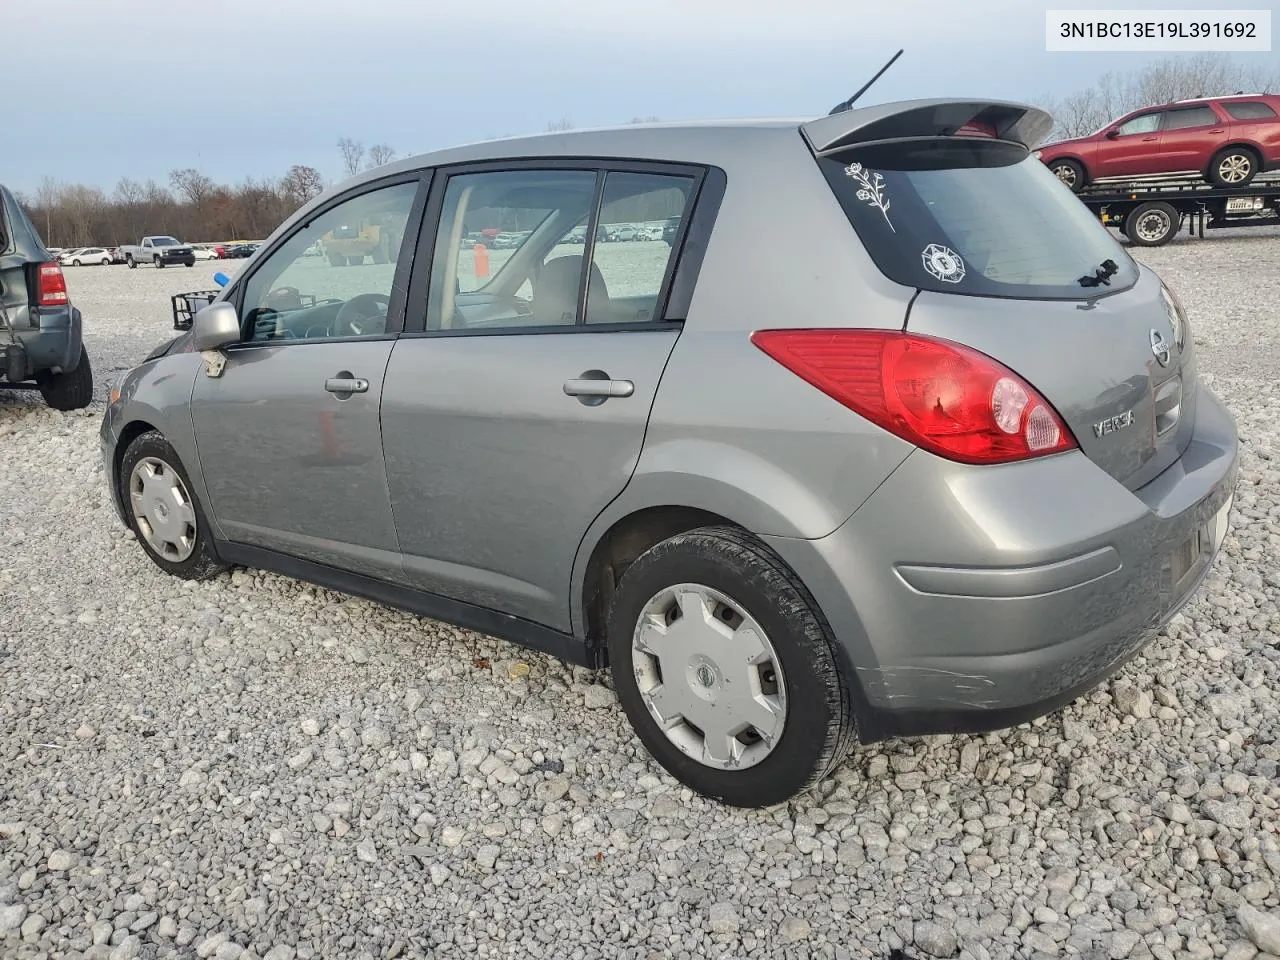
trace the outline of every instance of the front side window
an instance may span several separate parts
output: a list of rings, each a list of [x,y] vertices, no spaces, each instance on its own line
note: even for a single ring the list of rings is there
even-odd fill
[[[1230,102],[1223,105],[1230,116],[1236,120],[1246,121],[1267,120],[1276,119],[1277,114],[1268,104],[1261,102]]]
[[[272,341],[380,335],[385,333],[397,263],[418,186],[417,181],[397,184],[356,196],[322,213],[293,234],[262,263],[249,278],[244,288],[243,313],[247,341]]]
[[[883,144],[854,149],[819,161],[828,181],[873,261],[887,277],[901,284],[927,290],[968,295],[1040,299],[1080,299],[1131,287],[1139,277],[1136,264],[1089,210],[1048,169],[1019,145],[973,138],[938,138],[910,144]],[[1094,278],[1105,273],[1105,286]]]
[[[1164,131],[1170,131],[1212,125],[1219,122],[1217,115],[1209,106],[1171,110],[1165,114]]]
[[[1157,112],[1133,118],[1120,125],[1117,129],[1118,134],[1122,136],[1150,133],[1157,131],[1160,121],[1160,116]]]

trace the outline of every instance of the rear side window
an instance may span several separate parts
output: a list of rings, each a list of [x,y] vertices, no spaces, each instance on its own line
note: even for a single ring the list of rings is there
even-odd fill
[[[818,160],[828,181],[871,257],[886,276],[901,284],[927,290],[968,295],[1037,299],[1080,299],[1133,286],[1139,274],[1135,263],[1085,206],[1040,162],[1019,145],[973,138],[939,138],[907,144],[872,145]],[[1107,276],[1105,286],[1094,282],[1100,271]]]
[[[1234,120],[1268,120],[1277,118],[1277,114],[1268,104],[1261,102],[1231,102],[1222,104],[1226,111]]]
[[[693,187],[692,178],[628,172],[610,172],[606,177],[601,205],[586,312],[586,323],[645,322],[656,321],[660,295],[674,258],[673,246],[664,240],[664,228],[672,219],[678,225],[685,215]]]
[[[1209,106],[1171,110],[1166,113],[1163,129],[1169,131],[1216,124],[1220,121],[1217,115]]]

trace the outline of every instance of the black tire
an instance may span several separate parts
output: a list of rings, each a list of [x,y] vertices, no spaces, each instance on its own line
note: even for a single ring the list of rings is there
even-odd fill
[[[329,253],[327,256],[330,263],[333,267],[345,266],[346,262],[345,256],[332,253]]]
[[[1174,207],[1167,203],[1159,201],[1151,201],[1139,205],[1126,215],[1124,222],[1124,233],[1134,245],[1151,247],[1164,245],[1171,240],[1181,226],[1181,217]]]
[[[1048,167],[1053,174],[1071,190],[1078,193],[1088,182],[1087,174],[1082,164],[1074,159],[1063,158],[1051,162]]]
[[[198,497],[194,492],[188,474],[173,448],[159,431],[149,431],[134,438],[125,451],[121,461],[117,483],[118,491],[128,523],[139,543],[150,558],[160,569],[173,576],[188,580],[207,580],[226,570],[229,566],[221,561],[214,552],[209,534],[209,524]],[[136,465],[147,456],[158,459],[178,474],[190,498],[196,517],[195,546],[190,556],[179,562],[172,561],[154,550],[139,528],[132,511],[129,488],[129,480]]]
[[[699,793],[733,806],[755,808],[780,804],[821,781],[845,758],[855,733],[850,680],[841,669],[831,630],[807,589],[774,552],[742,529],[717,525],[698,529],[665,540],[644,553],[626,570],[611,603],[606,628],[610,667],[619,700],[638,736],[651,755],[677,779]],[[680,583],[697,583],[729,596],[755,619],[771,641],[785,677],[787,715],[781,738],[758,764],[737,770],[724,770],[705,765],[682,751],[663,732],[646,707],[637,682],[632,647],[633,632],[646,603],[663,589]]]
[[[1224,148],[1214,156],[1206,172],[1206,178],[1215,185],[1221,187],[1242,188],[1251,183],[1259,171],[1260,163],[1258,156],[1250,148],[1242,146]],[[1231,174],[1222,168],[1232,163],[1237,176],[1244,174],[1237,179],[1226,179]]]
[[[81,259],[74,259],[71,263],[72,266],[79,267],[83,265]]]
[[[46,404],[53,409],[63,411],[82,409],[89,405],[93,398],[93,381],[91,364],[87,350],[82,347],[79,362],[74,370],[60,373],[38,372],[36,376],[37,385]]]
[[[193,268],[195,265],[194,261],[190,261],[185,263],[186,268]]]
[[[164,269],[164,264],[161,258],[157,256],[153,258],[154,267],[157,269]]]
[[[137,269],[137,263],[131,255],[126,255],[126,262],[129,269]]]

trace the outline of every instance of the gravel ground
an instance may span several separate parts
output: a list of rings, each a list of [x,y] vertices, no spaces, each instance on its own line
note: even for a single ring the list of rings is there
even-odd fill
[[[1225,551],[1194,603],[1115,681],[1050,718],[996,736],[931,738],[860,750],[815,794],[773,811],[749,813],[719,807],[681,789],[640,750],[603,679],[497,641],[280,578],[243,570],[195,585],[165,578],[114,520],[98,462],[98,408],[74,416],[49,412],[24,393],[0,397],[0,956],[88,958],[495,957],[884,957],[897,947],[913,957],[1249,958],[1280,953],[1280,650],[1280,474],[1275,457],[1280,421],[1280,231],[1262,230],[1141,252],[1178,289],[1190,310],[1203,368],[1239,419],[1243,468]],[[208,286],[215,265],[188,269],[85,268],[67,271],[100,379],[133,363],[168,333],[168,293]]]

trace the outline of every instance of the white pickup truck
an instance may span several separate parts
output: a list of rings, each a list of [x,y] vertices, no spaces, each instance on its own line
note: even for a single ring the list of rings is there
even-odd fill
[[[143,238],[140,244],[122,246],[119,251],[128,265],[132,269],[143,263],[151,263],[157,268],[162,268],[168,265],[181,263],[188,267],[193,267],[196,259],[193,247],[188,244],[184,244],[170,236],[148,236]]]

